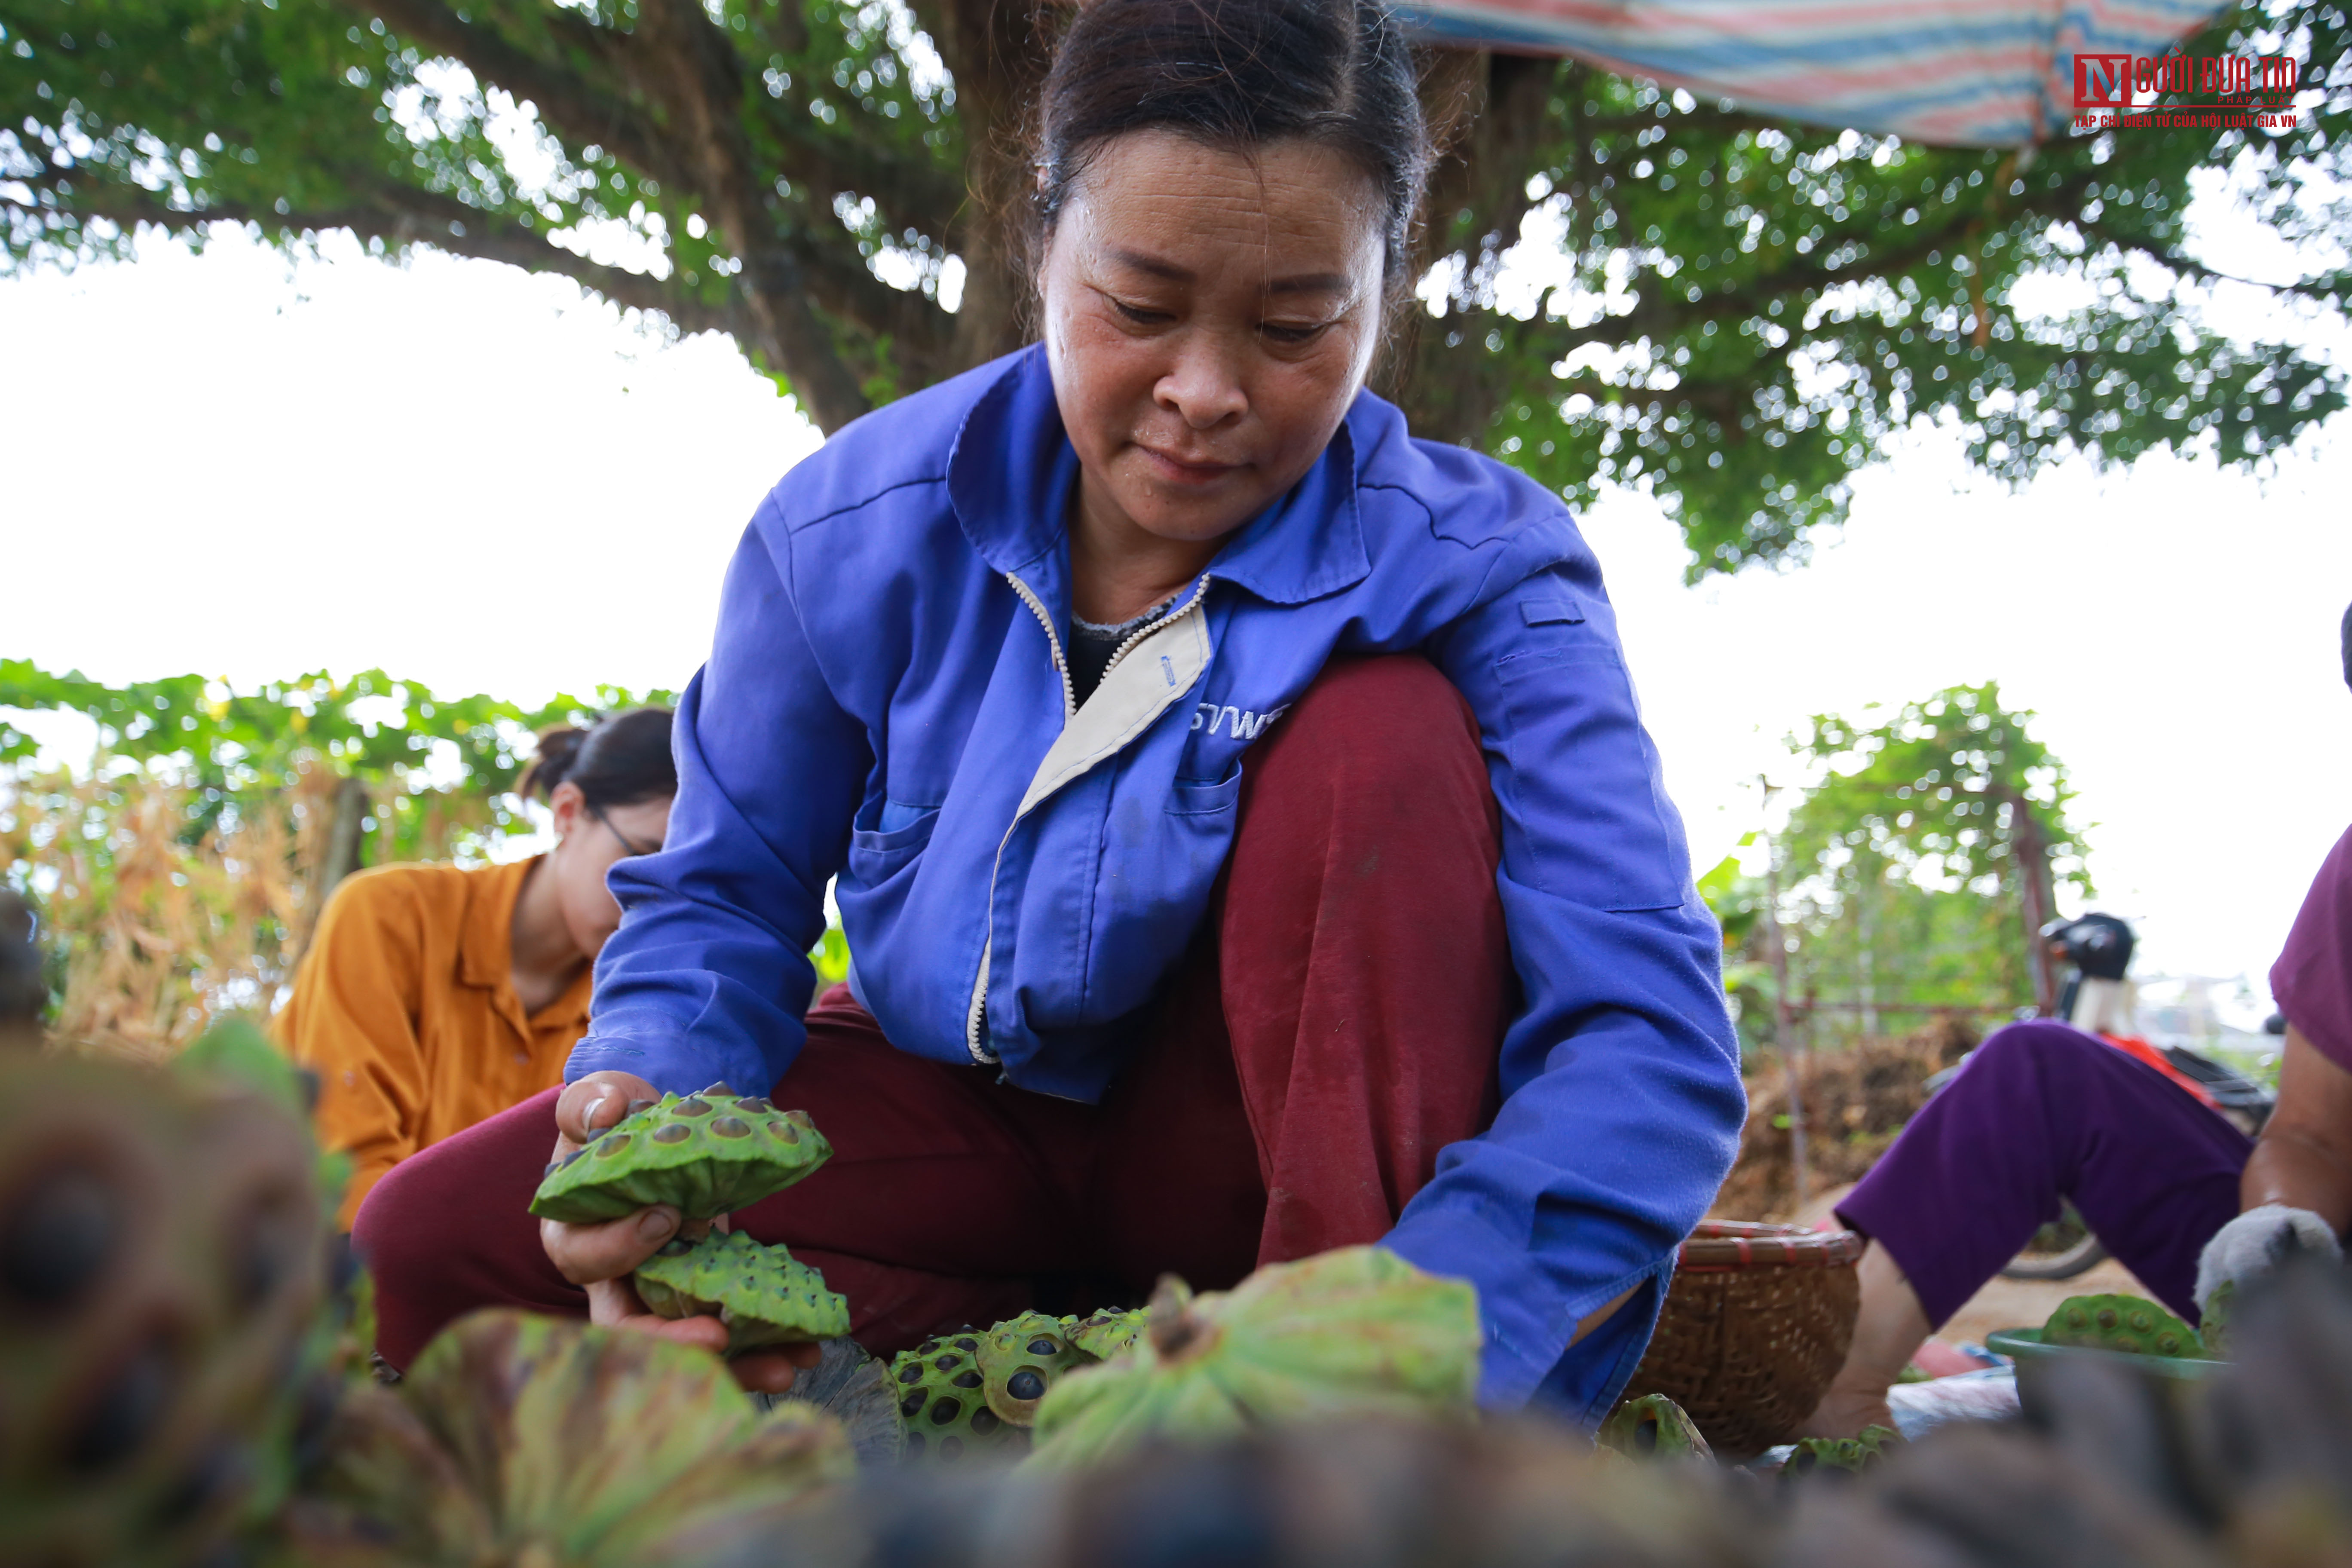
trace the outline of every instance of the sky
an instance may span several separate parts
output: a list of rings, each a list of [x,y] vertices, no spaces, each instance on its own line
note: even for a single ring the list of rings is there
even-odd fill
[[[664,342],[562,280],[427,253],[391,265],[330,240],[321,259],[299,262],[231,237],[199,254],[155,240],[132,262],[0,280],[0,523],[9,589],[0,599],[0,654],[116,681],[196,670],[243,686],[306,670],[380,668],[440,689],[537,701],[562,689],[680,687],[704,655],[723,566],[757,500],[818,437],[722,338]],[[2143,972],[2241,976],[2259,985],[2319,861],[2352,817],[2352,710],[2336,647],[2352,587],[2352,426],[2339,417],[2261,479],[2166,456],[2103,475],[2083,461],[2054,467],[2021,493],[1970,472],[1948,436],[1915,434],[1858,479],[1850,522],[1801,567],[1684,585],[1680,537],[1647,497],[1612,492],[1582,520],[1619,611],[1630,664],[1702,869],[1767,822],[1756,779],[1794,780],[1781,739],[1811,714],[1899,704],[1950,685],[1993,679],[2072,771],[2100,906],[2140,924]]]

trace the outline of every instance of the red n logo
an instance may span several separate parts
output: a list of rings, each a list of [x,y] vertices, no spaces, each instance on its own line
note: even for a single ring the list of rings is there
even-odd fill
[[[2127,54],[2097,54],[2077,53],[2074,57],[2074,102],[2077,109],[2129,107],[2129,89],[2133,58]]]

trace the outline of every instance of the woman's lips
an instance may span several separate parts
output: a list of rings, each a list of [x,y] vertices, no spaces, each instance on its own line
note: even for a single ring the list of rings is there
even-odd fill
[[[1192,486],[1207,486],[1244,467],[1237,463],[1206,462],[1181,458],[1137,442],[1137,449],[1143,454],[1158,477],[1171,483]]]

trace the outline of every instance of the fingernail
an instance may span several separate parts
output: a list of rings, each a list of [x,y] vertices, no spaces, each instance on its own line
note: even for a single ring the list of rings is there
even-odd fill
[[[647,1210],[639,1219],[636,1229],[640,1239],[650,1242],[666,1238],[676,1229],[678,1218],[677,1212],[664,1205],[658,1205]]]

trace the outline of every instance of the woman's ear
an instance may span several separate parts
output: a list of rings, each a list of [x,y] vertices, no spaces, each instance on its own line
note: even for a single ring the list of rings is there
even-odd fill
[[[580,827],[586,815],[585,795],[575,783],[567,782],[557,784],[549,797],[557,840],[560,844]]]

